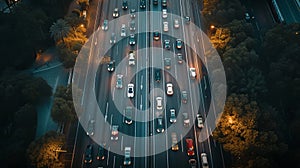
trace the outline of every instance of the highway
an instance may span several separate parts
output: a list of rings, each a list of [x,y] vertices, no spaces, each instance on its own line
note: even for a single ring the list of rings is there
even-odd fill
[[[82,74],[86,77],[79,81],[84,86],[82,99],[82,104],[94,103],[90,97],[90,92],[95,92],[97,104],[102,114],[97,113],[93,104],[89,106],[89,110],[84,110],[79,119],[85,128],[88,121],[95,120],[94,135],[88,136],[86,130],[79,126],[76,136],[72,167],[124,167],[124,147],[131,147],[131,163],[128,167],[170,168],[175,167],[190,167],[189,160],[196,159],[198,168],[202,167],[200,153],[207,153],[209,167],[225,167],[222,149],[209,135],[212,130],[207,125],[202,129],[197,128],[196,115],[201,114],[205,120],[211,101],[210,89],[208,78],[207,63],[201,61],[197,56],[197,52],[204,55],[205,49],[201,44],[203,33],[196,33],[185,20],[179,17],[190,16],[191,20],[201,26],[200,11],[194,1],[179,0],[167,1],[168,18],[162,18],[162,8],[160,0],[157,5],[153,5],[151,1],[146,0],[146,9],[141,9],[139,0],[128,0],[128,10],[122,10],[122,1],[110,0],[100,0],[97,7],[94,31],[98,32],[89,39],[90,53],[86,56],[89,63],[86,71]],[[90,73],[95,64],[89,62],[100,55],[104,55],[115,61],[116,67],[113,72],[108,72],[106,63],[100,63],[97,67],[97,74]],[[133,107],[133,124],[126,124],[124,115],[126,106]],[[117,41],[106,53],[99,53],[101,46],[110,45],[111,33],[115,33]],[[186,137],[193,139],[195,156],[187,156]],[[93,144],[92,163],[85,163],[85,152],[88,144]],[[177,134],[179,151],[171,151],[171,133]],[[105,149],[105,160],[96,159],[99,142]],[[131,49],[135,51],[135,65],[128,65],[128,53]],[[176,109],[177,123],[170,124],[170,108]],[[118,125],[118,140],[111,140],[112,125]],[[195,44],[191,46],[183,45],[182,49],[177,49],[175,36],[180,38],[184,43]],[[157,118],[162,118],[165,132],[157,133]],[[134,84],[134,98],[128,98],[127,92],[129,82]],[[166,83],[173,83],[174,94],[170,97],[166,93]],[[189,127],[183,127],[183,112],[187,113],[191,123]],[[117,22],[113,22],[113,11],[115,7],[119,9],[121,15]],[[117,75],[123,75],[123,88],[116,88]],[[196,67],[197,79],[192,79],[189,72],[189,67]],[[156,97],[163,97],[163,109],[157,109]],[[188,100],[186,104],[182,103],[181,93],[184,89],[188,94]],[[105,19],[110,20],[108,31],[100,30]],[[161,79],[158,83],[154,77],[156,69],[161,69]],[[135,34],[136,44],[131,46],[128,37],[131,33]],[[130,9],[135,9],[137,13],[135,18],[121,16],[129,14]],[[153,31],[158,31],[162,33],[160,40],[153,40]],[[200,130],[209,139],[203,142],[198,141]],[[126,24],[126,38],[121,37],[121,24]],[[136,31],[128,30],[131,19],[135,21]],[[168,70],[164,64],[166,58],[171,58],[171,65]],[[166,39],[170,40],[170,50],[164,49],[164,43]],[[170,26],[168,32],[164,32],[163,24],[166,20]],[[177,52],[183,54],[183,63],[178,63]],[[179,19],[179,29],[173,26],[174,19]],[[103,115],[105,119],[99,119],[99,115]],[[89,81],[87,77],[95,77]]]

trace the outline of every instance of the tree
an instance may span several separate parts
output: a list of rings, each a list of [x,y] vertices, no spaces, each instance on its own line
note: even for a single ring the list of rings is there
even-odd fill
[[[39,168],[50,167],[48,168],[64,167],[64,163],[60,162],[58,158],[59,152],[65,144],[65,139],[64,135],[57,133],[53,131],[50,131],[40,138],[32,142],[29,146],[27,150],[27,154],[29,161],[30,165]]]
[[[73,121],[77,117],[73,103],[72,92],[71,86],[70,85],[66,87],[62,86],[59,86],[56,91],[54,100],[53,105],[51,111],[51,116],[54,121],[60,123],[71,121]]]
[[[50,28],[51,37],[53,37],[56,42],[59,42],[60,40],[64,41],[64,38],[68,36],[70,32],[70,28],[71,29],[69,25],[66,21],[62,19],[58,19]]]
[[[259,110],[257,103],[254,101],[249,100],[248,95],[238,95],[234,94],[229,96],[226,102],[222,116],[219,121],[217,127],[213,133],[214,138],[221,143],[222,143],[225,150],[230,152],[234,157],[238,158],[245,157],[246,152],[250,149],[250,147],[254,145],[256,137],[258,136],[258,132],[256,126],[256,120],[257,114]]]

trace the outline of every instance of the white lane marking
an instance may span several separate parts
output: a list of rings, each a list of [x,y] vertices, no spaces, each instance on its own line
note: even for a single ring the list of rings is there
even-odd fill
[[[121,151],[123,151],[123,135],[121,138]]]
[[[83,167],[84,161],[84,154],[82,154],[82,156],[81,167]]]
[[[111,114],[110,124],[110,128],[111,130],[112,124],[113,114]]]
[[[115,92],[115,88],[114,86],[112,96],[112,100],[114,100]]]
[[[113,168],[115,168],[115,164],[116,156],[114,156],[113,161]]]
[[[108,151],[107,162],[107,167],[108,165],[109,160],[110,154],[109,156],[110,152],[110,147],[108,147]]]
[[[183,149],[183,137],[181,133],[180,135],[181,139],[180,144],[181,142],[181,151],[184,152]]]
[[[108,109],[108,101],[106,104],[105,119],[105,123],[107,121],[107,117]]]
[[[143,106],[142,103],[142,95],[141,93],[140,102],[141,100],[140,105],[140,109],[141,111]]]

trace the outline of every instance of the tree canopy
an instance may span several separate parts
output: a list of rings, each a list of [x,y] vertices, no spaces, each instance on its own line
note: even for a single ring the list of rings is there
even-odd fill
[[[63,163],[59,161],[58,156],[59,156],[59,152],[65,144],[65,139],[64,135],[57,133],[53,131],[50,131],[40,138],[32,142],[29,146],[27,150],[27,155],[29,159],[30,163],[30,165],[35,167],[38,168],[46,168],[44,167],[53,168],[63,168],[64,164]]]

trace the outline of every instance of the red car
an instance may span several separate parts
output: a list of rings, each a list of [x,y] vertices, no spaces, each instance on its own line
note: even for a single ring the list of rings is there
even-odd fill
[[[188,156],[192,156],[195,155],[193,143],[193,140],[190,138],[186,138],[187,152]]]

